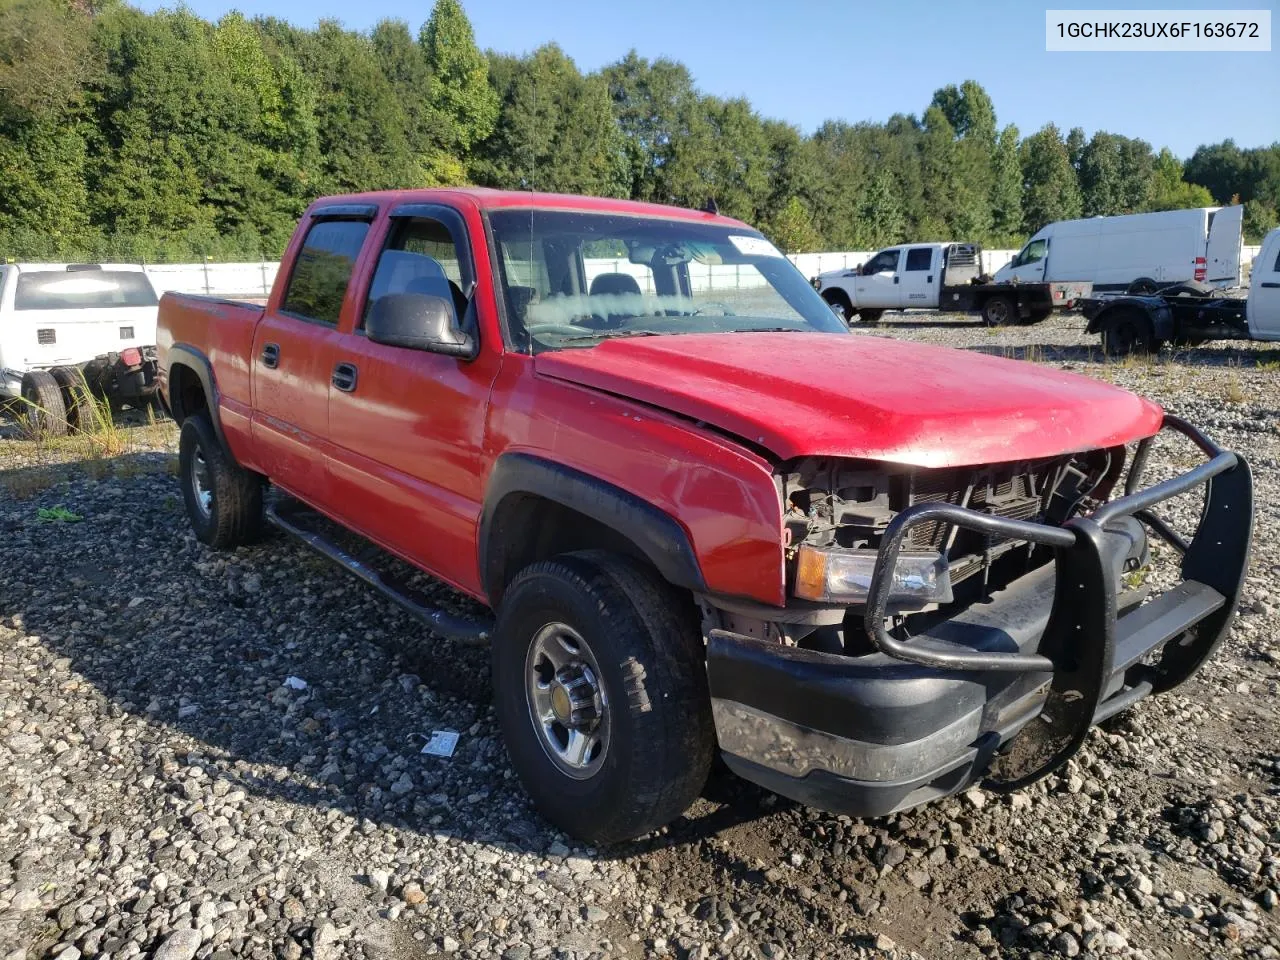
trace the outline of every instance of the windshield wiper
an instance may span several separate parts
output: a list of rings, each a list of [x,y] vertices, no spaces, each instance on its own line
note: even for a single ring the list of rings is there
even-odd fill
[[[735,328],[726,332],[739,333],[766,332],[789,332],[802,333],[807,331],[800,328],[788,327],[750,327],[746,328]]]
[[[565,343],[589,340],[619,339],[631,337],[654,336],[663,336],[661,332],[649,330],[623,330],[609,331],[605,330],[588,335],[573,336],[562,338],[560,342]]]

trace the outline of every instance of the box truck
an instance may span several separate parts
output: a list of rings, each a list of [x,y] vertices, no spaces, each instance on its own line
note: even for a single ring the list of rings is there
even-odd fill
[[[995,272],[996,282],[1091,282],[1095,292],[1119,291],[1137,294],[1153,293],[1165,286],[1194,280],[1215,287],[1234,287],[1240,283],[1243,208],[1238,205],[1218,208],[1200,208],[1056,222],[1041,228],[1008,265]]]

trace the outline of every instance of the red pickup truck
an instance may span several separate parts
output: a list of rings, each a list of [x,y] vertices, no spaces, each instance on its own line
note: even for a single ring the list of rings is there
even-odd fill
[[[162,397],[181,427],[180,478],[190,521],[202,542],[228,548],[257,538],[266,520],[300,538],[425,619],[434,634],[490,644],[496,710],[513,766],[544,816],[569,833],[603,843],[641,835],[677,817],[699,793],[717,748],[732,770],[777,792],[832,811],[867,817],[904,809],[979,782],[1009,790],[1056,769],[1077,750],[1091,725],[1191,677],[1226,635],[1238,601],[1253,527],[1252,483],[1246,462],[1150,402],[1092,379],[998,358],[853,334],[769,241],[747,225],[712,213],[612,200],[463,188],[362,194],[315,201],[294,235],[266,307],[170,293],[160,303],[158,347]],[[346,549],[322,516],[483,603],[495,620],[465,619],[436,608]],[[1181,475],[1144,486],[1143,463],[1160,430],[1199,448],[1204,461]],[[1156,596],[1134,587],[1152,534],[1182,554],[1180,583]],[[1155,512],[1161,501],[1190,492],[1206,499],[1197,530],[1179,534]]]

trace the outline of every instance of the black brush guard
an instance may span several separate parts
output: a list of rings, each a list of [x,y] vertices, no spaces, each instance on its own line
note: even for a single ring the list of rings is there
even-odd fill
[[[1223,641],[1237,606],[1247,567],[1253,520],[1252,478],[1245,458],[1220,448],[1183,419],[1167,414],[1162,426],[1188,438],[1210,459],[1187,472],[1138,491],[1152,439],[1141,441],[1127,475],[1124,495],[1060,527],[996,517],[949,504],[920,504],[898,513],[885,530],[864,614],[867,634],[879,651],[901,661],[944,670],[1052,674],[1044,709],[993,760],[985,783],[995,789],[1014,790],[1055,771],[1080,749],[1090,727],[1149,694],[1173,689],[1194,674]],[[885,623],[893,571],[907,531],[917,523],[940,521],[994,536],[1033,542],[1054,549],[1056,585],[1052,610],[1037,653],[970,650],[927,640],[903,641],[890,636]],[[1106,523],[1125,516],[1135,518],[1182,555],[1182,583],[1118,620],[1116,582],[1103,559],[1102,534]],[[1202,486],[1207,488],[1203,513],[1192,541],[1188,544],[1151,511],[1157,504]],[[1119,690],[1103,698],[1119,672],[1125,677]],[[1163,650],[1155,663],[1142,662],[1156,649]]]

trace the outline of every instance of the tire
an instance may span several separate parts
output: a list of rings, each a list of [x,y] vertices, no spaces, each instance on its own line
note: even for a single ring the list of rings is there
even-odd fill
[[[32,434],[37,437],[53,437],[64,436],[68,431],[67,412],[60,386],[51,372],[39,370],[28,372],[22,376],[20,390]]]
[[[693,604],[651,570],[627,558],[591,550],[533,564],[517,575],[502,597],[491,652],[495,707],[512,764],[541,814],[562,831],[592,843],[614,843],[643,835],[677,818],[700,793],[710,769],[715,742],[700,631]],[[571,727],[581,724],[577,734],[595,742],[575,763],[566,757]],[[535,720],[536,701],[548,678],[547,727]],[[577,699],[561,698],[557,709],[554,689],[572,683]],[[584,720],[577,709],[567,714],[568,724],[559,721],[571,704],[590,704]],[[577,653],[557,643],[555,637],[565,638]],[[541,655],[547,650],[558,651],[556,659]]]
[[[872,324],[879,322],[885,311],[884,309],[859,309],[858,314],[859,320],[865,323]]]
[[[1101,330],[1104,355],[1110,358],[1121,359],[1130,356],[1150,353],[1154,345],[1154,337],[1150,322],[1145,316],[1133,310],[1123,310],[1108,318]]]
[[[1000,326],[1017,322],[1019,316],[1017,306],[1013,298],[1001,295],[988,298],[982,305],[982,317],[987,326]]]
[[[843,318],[847,324],[852,322],[855,312],[851,302],[848,296],[843,290],[837,289],[825,291],[822,295],[823,299],[830,305],[839,308],[843,313]]]
[[[1126,289],[1126,293],[1130,295],[1141,296],[1153,295],[1157,292],[1159,288],[1157,284],[1152,278],[1142,277],[1131,282]]]
[[[185,419],[181,429],[179,449],[179,473],[185,505],[193,529],[199,541],[219,549],[227,549],[256,541],[260,537],[263,526],[263,484],[261,476],[242,468],[231,459],[219,443],[209,420],[205,414],[195,414]]]
[[[62,366],[51,370],[61,389],[69,425],[80,432],[94,433],[103,425],[99,401],[92,396],[86,380],[78,368]]]

